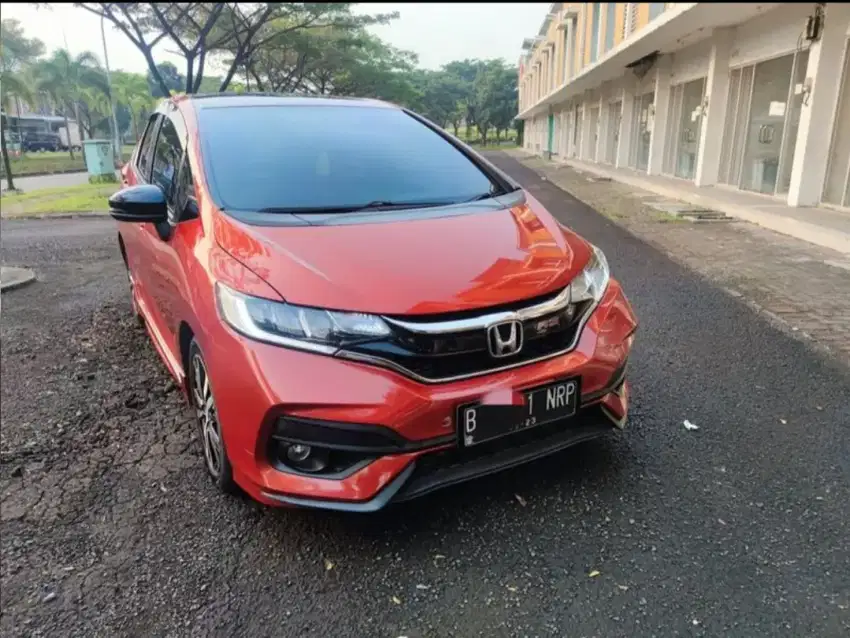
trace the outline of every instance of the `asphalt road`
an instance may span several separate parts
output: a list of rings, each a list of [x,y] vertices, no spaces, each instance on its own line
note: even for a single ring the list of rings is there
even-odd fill
[[[584,444],[555,457],[369,516],[267,509],[215,493],[203,475],[191,419],[144,334],[133,325],[112,224],[104,219],[2,223],[2,263],[35,267],[41,281],[3,296],[2,470],[0,476],[3,610],[0,631],[6,636],[329,636],[345,638],[544,636],[847,636],[850,628],[850,371],[776,330],[741,303],[635,238],[506,156],[495,161],[522,182],[552,212],[605,251],[642,321],[631,365],[633,400],[630,424],[625,434]],[[699,426],[694,432],[683,428],[685,418]]]

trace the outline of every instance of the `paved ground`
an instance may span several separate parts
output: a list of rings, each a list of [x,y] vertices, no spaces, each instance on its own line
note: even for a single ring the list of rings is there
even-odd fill
[[[786,324],[796,337],[813,341],[850,363],[850,256],[745,222],[699,224],[683,221],[652,208],[650,202],[665,200],[652,193],[612,181],[599,181],[570,167],[555,164],[519,151],[512,151],[511,155],[542,176],[680,262],[701,273]]]
[[[70,186],[74,186],[88,183],[88,173],[84,171],[80,172],[54,174],[50,175],[24,177],[14,177],[15,187],[26,192],[39,189]]]
[[[6,291],[18,288],[34,281],[35,277],[34,273],[29,269],[10,266],[2,266],[0,269],[0,291]]]
[[[634,409],[626,435],[585,444],[544,462],[453,489],[370,517],[269,509],[217,495],[204,479],[190,418],[147,339],[131,321],[124,276],[109,220],[2,222],[2,259],[36,268],[39,282],[3,296],[0,496],[3,610],[0,631],[5,636],[326,636],[360,638],[507,636],[845,636],[850,630],[850,454],[850,369],[775,328],[743,304],[506,157],[497,161],[561,218],[603,248],[642,320],[632,366]],[[701,426],[696,432],[683,429],[685,418]]]

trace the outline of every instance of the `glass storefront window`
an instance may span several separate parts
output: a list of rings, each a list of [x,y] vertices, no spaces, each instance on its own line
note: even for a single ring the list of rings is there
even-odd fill
[[[697,157],[701,133],[702,113],[702,106],[705,88],[705,78],[696,80],[672,87],[669,120],[670,134],[667,138],[664,160],[664,172],[685,179],[691,180],[695,179]]]
[[[845,50],[844,64],[841,79],[841,86],[834,121],[834,128],[830,152],[830,156],[823,196],[823,200],[828,203],[840,206],[850,207],[850,40],[848,40]]]
[[[787,193],[789,186],[803,97],[795,92],[795,85],[804,82],[808,60],[808,50],[794,53],[731,71],[726,121],[721,154],[720,181],[744,189],[773,195]]]
[[[631,167],[640,171],[646,171],[648,167],[649,154],[653,123],[653,117],[654,92],[650,92],[634,100],[633,120],[632,153],[630,160]]]

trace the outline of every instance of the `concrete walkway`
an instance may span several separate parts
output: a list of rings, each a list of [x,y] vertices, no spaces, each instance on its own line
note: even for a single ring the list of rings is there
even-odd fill
[[[688,181],[662,176],[651,176],[636,171],[569,159],[557,163],[564,164],[587,174],[607,178],[672,199],[724,213],[732,217],[750,222],[777,232],[846,254],[850,254],[850,214],[822,207],[788,207],[775,198],[766,195],[735,190],[721,186],[713,187],[698,187]],[[520,159],[536,156],[522,149],[510,152]]]
[[[47,188],[76,186],[88,183],[88,173],[84,171],[71,173],[61,173],[48,175],[24,177],[14,177],[14,183],[16,188],[26,192]],[[6,184],[4,179],[1,186],[5,189]],[[120,174],[116,170],[116,176],[120,178]]]
[[[0,269],[0,292],[5,292],[9,290],[23,286],[35,280],[35,275],[32,270],[25,268],[1,266]]]
[[[84,171],[72,173],[63,173],[48,175],[25,177],[14,177],[14,183],[16,188],[27,192],[40,189],[48,188],[74,186],[88,183],[88,173]]]

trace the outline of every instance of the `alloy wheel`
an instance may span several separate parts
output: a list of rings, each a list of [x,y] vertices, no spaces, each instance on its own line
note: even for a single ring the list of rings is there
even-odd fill
[[[205,365],[201,357],[196,353],[192,359],[192,383],[193,401],[200,427],[204,454],[207,470],[216,481],[221,477],[224,457],[224,451],[217,414],[210,384]]]

